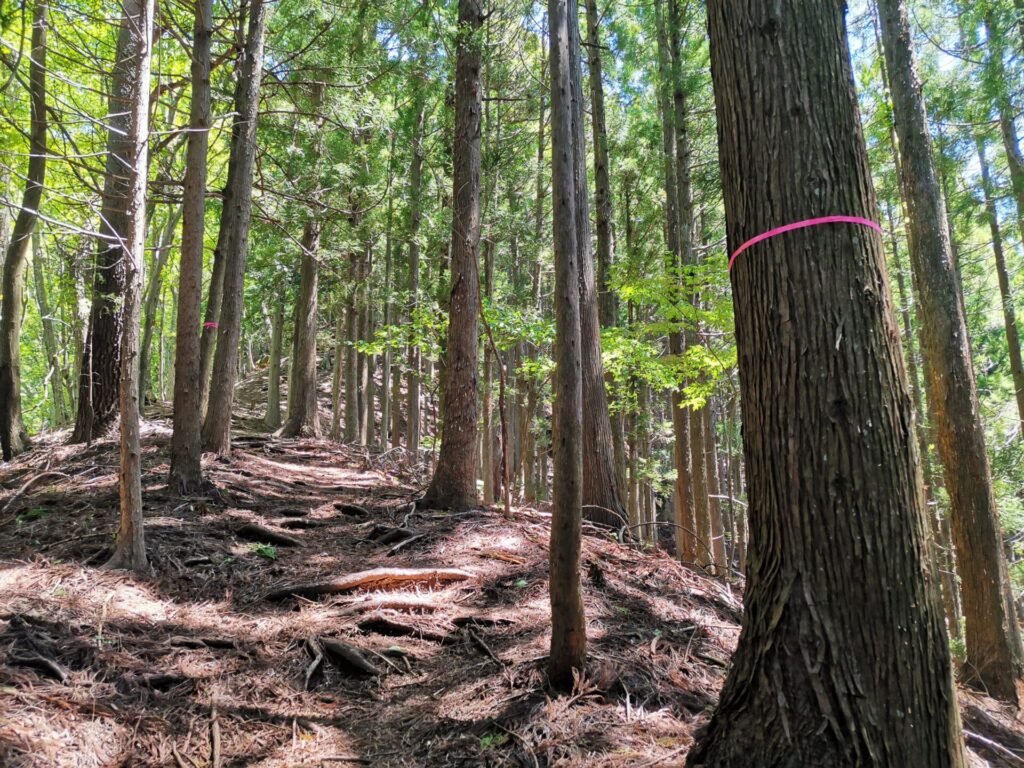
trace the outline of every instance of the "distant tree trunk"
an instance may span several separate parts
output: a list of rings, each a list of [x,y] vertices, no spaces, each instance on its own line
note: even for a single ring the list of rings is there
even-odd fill
[[[235,209],[223,256],[225,260],[222,310],[219,324],[209,401],[202,432],[202,443],[206,449],[223,456],[231,452],[230,430],[243,306],[243,291],[252,203],[251,192],[255,153],[260,84],[263,70],[263,55],[267,8],[265,0],[252,0],[249,11],[249,24],[245,47],[239,63],[239,86],[236,100],[238,116],[237,121],[241,123],[237,156],[231,157],[235,165],[235,188],[231,196],[231,206]]]
[[[707,480],[707,499],[710,527],[709,545],[712,551],[714,563],[714,573],[721,577],[728,577],[730,569],[726,555],[724,530],[720,502],[717,497],[720,493],[718,472],[717,449],[712,416],[712,409],[710,403],[701,410],[703,422],[705,476]]]
[[[302,250],[300,273],[300,285],[295,307],[293,353],[289,381],[288,416],[281,433],[287,438],[302,435],[321,437],[318,407],[317,360],[316,334],[317,328],[318,265],[320,242],[322,227],[316,212],[311,212],[305,226],[301,243]]]
[[[481,173],[481,47],[478,39],[483,20],[482,0],[459,0],[459,32],[456,64],[454,166],[450,315],[447,344],[441,446],[434,474],[422,505],[431,508],[466,510],[477,506],[475,455],[477,423],[477,375],[479,336],[478,318],[480,310],[478,259],[480,243]]]
[[[880,238],[863,226],[823,225],[775,237],[742,254],[732,271],[751,531],[743,630],[718,707],[700,744],[687,757],[690,768],[813,766],[823,768],[917,766],[961,768],[965,765],[948,645],[926,538],[927,527],[909,397]],[[831,213],[876,217],[876,204],[857,107],[842,3],[798,0],[776,5],[755,0],[708,0],[708,12],[724,194],[730,250],[779,225]]]
[[[1024,440],[1024,364],[1021,347],[1020,336],[1009,273],[1007,268],[997,210],[992,191],[992,184],[984,140],[979,133],[976,137],[978,155],[982,178],[982,188],[986,213],[992,238],[993,251],[1001,299],[1008,349],[1011,375],[1014,386],[1018,411],[1020,432]]]
[[[30,242],[36,223],[45,181],[47,144],[46,99],[46,67],[48,8],[47,0],[37,0],[33,13],[31,42],[30,85],[30,154],[22,202],[4,258],[0,305],[0,446],[4,460],[8,461],[24,450],[28,442],[21,411],[20,341],[24,296],[25,270]]]
[[[120,170],[124,194],[120,201],[120,210],[125,228],[117,233],[123,246],[121,251],[125,279],[122,303],[119,399],[120,411],[120,467],[119,471],[120,521],[114,552],[103,568],[144,572],[148,566],[144,540],[141,477],[139,358],[139,329],[143,263],[144,259],[149,127],[149,104],[154,16],[154,0],[125,0],[118,50],[118,66],[123,68],[122,90],[115,92],[123,99],[126,110],[123,155],[126,163]]]
[[[151,392],[150,382],[151,350],[157,312],[163,285],[163,273],[182,212],[182,206],[174,206],[171,211],[158,239],[151,261],[147,289],[144,294],[142,342],[140,352],[140,397],[144,405]]]
[[[34,291],[41,321],[44,353],[47,361],[47,371],[46,376],[50,383],[53,426],[60,426],[66,423],[68,419],[64,398],[62,368],[59,357],[55,320],[48,299],[44,265],[44,254],[39,229],[34,227],[32,235],[32,258]]]
[[[617,469],[601,348],[601,324],[599,319],[598,294],[591,245],[587,176],[585,127],[583,115],[583,97],[582,78],[578,65],[573,67],[572,88],[572,129],[575,146],[575,199],[579,210],[575,223],[578,229],[577,242],[584,255],[579,265],[583,392],[583,513],[587,520],[620,528],[627,519]],[[571,45],[578,59],[582,56],[577,3],[573,0],[573,14],[570,18]]]
[[[343,416],[342,389],[344,383],[346,370],[346,341],[345,328],[346,310],[344,304],[337,309],[335,325],[334,359],[332,381],[332,403],[331,440],[342,441],[342,420]]]
[[[200,376],[201,362],[201,314],[208,138],[211,121],[211,53],[213,18],[213,0],[197,0],[195,8],[191,70],[192,92],[182,209],[183,220],[176,336],[173,423],[169,485],[183,495],[195,493],[202,483],[201,462],[202,385]]]
[[[374,355],[359,351],[359,393],[360,397],[359,444],[368,448],[373,445],[375,425],[375,412],[374,408],[375,386],[374,372],[375,360]],[[364,246],[364,252],[361,268],[361,278],[359,283],[360,305],[359,309],[361,316],[360,325],[362,332],[361,340],[365,342],[372,340],[375,333],[370,288],[373,256],[372,243],[367,241]]]
[[[655,7],[658,30],[659,99],[662,121],[663,168],[666,194],[665,217],[665,234],[667,249],[672,256],[668,266],[677,274],[681,267],[678,255],[680,250],[676,148],[675,114],[672,98],[672,60],[667,26],[665,0],[657,0]],[[698,558],[697,530],[691,483],[690,411],[683,407],[683,392],[677,389],[671,393],[671,403],[674,443],[673,459],[676,476],[674,491],[674,521],[676,525],[676,554],[683,562],[696,563]],[[684,339],[681,327],[669,333],[669,353],[678,357],[684,353]],[[679,301],[678,291],[673,299]]]
[[[548,670],[552,685],[565,690],[572,686],[574,670],[583,673],[586,656],[586,624],[581,594],[580,571],[583,490],[583,413],[584,405],[581,301],[582,263],[589,259],[589,246],[578,239],[582,227],[576,219],[585,213],[585,198],[579,201],[578,158],[584,151],[575,122],[580,120],[579,87],[579,67],[578,8],[575,0],[548,0],[548,19],[550,27],[552,168],[555,273],[555,390],[553,420],[554,473],[551,536],[549,548],[552,633]]]
[[[269,430],[276,430],[281,426],[280,387],[282,354],[283,346],[284,304],[280,298],[275,298],[271,327],[271,339],[268,372],[268,403],[264,423]]]
[[[353,254],[350,261],[350,269],[354,279],[354,284],[346,308],[346,330],[348,342],[345,365],[345,427],[344,434],[346,443],[354,444],[358,441],[359,433],[358,355],[355,347],[360,337],[359,321],[361,317],[357,307],[358,291],[355,285],[358,281],[359,269],[359,255]]]
[[[391,431],[391,402],[392,349],[389,343],[384,347],[381,363],[382,377],[380,395],[381,425],[377,451],[384,453],[388,450]],[[393,276],[393,197],[389,197],[386,231],[384,288],[385,292],[384,326],[390,328],[393,322],[392,282]],[[392,155],[393,157],[395,140],[393,135],[392,140]],[[389,184],[392,177],[389,167]]]
[[[415,319],[419,304],[419,276],[420,249],[419,234],[421,219],[422,176],[424,159],[422,146],[425,129],[426,111],[421,82],[417,88],[414,130],[412,145],[412,159],[409,181],[409,222],[408,251],[410,306],[410,324],[415,328]],[[407,397],[406,446],[414,462],[418,462],[420,435],[420,381],[421,373],[420,352],[418,344],[415,340],[407,349],[407,370],[406,375]]]
[[[980,686],[996,699],[1018,705],[1023,650],[1012,602],[1009,598],[1008,577],[982,424],[956,265],[952,256],[944,203],[937,176],[917,66],[913,51],[907,8],[902,0],[878,0],[884,50],[892,90],[894,117],[900,142],[904,188],[909,193],[911,258],[917,281],[925,355],[929,360],[938,449],[943,462],[953,517],[953,531],[966,625],[967,681]]]

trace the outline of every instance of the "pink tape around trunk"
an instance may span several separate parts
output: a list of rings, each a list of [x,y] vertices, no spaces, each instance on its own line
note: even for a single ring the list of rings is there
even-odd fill
[[[205,330],[206,329],[216,329],[219,327],[217,322],[205,322],[203,326]]]
[[[734,252],[730,259],[728,268],[731,272],[734,263],[739,255],[754,245],[781,234],[791,231],[824,224],[839,223],[848,223],[864,225],[884,234],[880,225],[868,219],[860,217],[836,215],[810,219],[786,225],[776,228],[750,239]]]

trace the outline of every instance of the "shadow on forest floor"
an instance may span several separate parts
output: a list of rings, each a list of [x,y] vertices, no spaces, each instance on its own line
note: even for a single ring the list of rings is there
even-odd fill
[[[88,448],[64,445],[55,433],[0,471],[0,764],[6,766],[310,766],[681,766],[694,735],[715,703],[738,633],[739,600],[723,585],[687,569],[663,553],[641,553],[595,530],[584,537],[585,602],[590,640],[588,670],[572,695],[550,698],[544,675],[549,626],[547,587],[548,517],[543,509],[516,509],[509,520],[492,508],[461,515],[414,510],[422,475],[327,441],[277,439],[252,433],[239,437],[231,462],[204,460],[211,487],[201,498],[177,498],[166,489],[168,426],[157,419],[144,429],[144,497],[151,576],[143,578],[98,570],[111,548],[117,518],[116,445],[110,439]],[[323,581],[374,568],[456,568],[470,577],[434,586],[400,585],[307,599],[267,600],[268,592],[283,585]],[[332,637],[359,649],[380,674],[363,675],[326,661],[314,666],[309,641]],[[249,524],[294,538],[295,546],[260,546],[241,532]]]

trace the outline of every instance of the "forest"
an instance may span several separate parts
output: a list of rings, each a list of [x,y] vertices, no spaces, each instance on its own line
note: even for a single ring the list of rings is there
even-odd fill
[[[737,768],[1024,768],[1024,307],[1024,0],[57,0],[0,0],[0,767],[559,766]]]

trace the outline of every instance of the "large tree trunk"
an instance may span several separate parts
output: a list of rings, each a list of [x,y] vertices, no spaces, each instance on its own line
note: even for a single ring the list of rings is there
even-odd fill
[[[464,510],[477,506],[475,455],[477,424],[477,369],[479,338],[478,318],[480,310],[478,259],[480,241],[481,171],[481,50],[477,38],[483,22],[482,0],[459,0],[459,33],[456,65],[454,167],[450,312],[443,400],[444,417],[437,466],[422,505],[430,507]]]
[[[243,305],[243,291],[252,203],[251,193],[256,144],[256,131],[259,103],[259,92],[263,69],[263,55],[267,8],[265,0],[252,0],[245,46],[239,65],[239,82],[236,94],[236,123],[240,123],[237,149],[230,161],[236,166],[230,204],[234,210],[222,257],[225,261],[222,311],[219,323],[209,400],[202,432],[202,444],[208,450],[223,455],[230,454],[230,431]]]
[[[196,493],[201,483],[201,402],[202,396],[200,330],[208,139],[211,117],[211,54],[213,15],[213,0],[197,0],[195,7],[191,72],[192,87],[191,106],[182,207],[183,220],[176,335],[173,422],[169,484],[181,494]]]
[[[1022,655],[1021,642],[1008,586],[1008,577],[982,424],[957,271],[950,244],[945,207],[936,171],[906,7],[902,0],[878,0],[883,43],[891,87],[895,122],[900,142],[904,188],[909,195],[911,260],[917,280],[924,346],[931,375],[931,395],[937,430],[937,442],[952,507],[954,539],[966,627],[966,679],[1002,701],[1018,705]]]
[[[30,87],[30,154],[22,202],[4,258],[0,305],[0,447],[3,459],[7,461],[25,449],[28,441],[23,422],[21,406],[20,341],[26,267],[29,247],[37,219],[45,181],[47,141],[46,104],[46,66],[48,7],[46,0],[37,0],[33,13],[31,42]]]
[[[909,398],[880,237],[864,226],[821,225],[773,238],[742,254],[732,270],[751,530],[743,627],[733,666],[705,738],[687,759],[690,768],[877,767],[962,768],[964,760],[950,658],[926,536],[927,525]],[[708,0],[708,10],[725,204],[731,250],[779,225],[833,213],[874,218],[877,211],[853,84],[843,4],[804,0],[769,5],[758,0]]]
[[[554,686],[567,689],[573,684],[573,671],[583,672],[586,656],[586,624],[581,594],[580,571],[583,490],[583,383],[582,324],[580,311],[582,262],[589,260],[589,246],[578,239],[582,226],[576,219],[585,213],[586,198],[579,200],[578,158],[585,150],[575,124],[582,106],[576,101],[579,88],[578,10],[576,0],[548,0],[548,17],[550,29],[553,238],[555,261],[554,311],[556,323],[553,425],[554,473],[551,536],[549,549],[552,632],[548,674]]]
[[[139,358],[139,329],[143,263],[144,259],[149,127],[149,104],[154,16],[154,0],[124,0],[124,13],[118,47],[118,61],[124,72],[123,90],[117,92],[125,101],[126,110],[123,155],[126,165],[119,170],[123,183],[124,195],[119,202],[125,228],[117,233],[123,246],[125,284],[122,303],[119,398],[120,412],[120,467],[119,471],[120,521],[114,552],[104,567],[108,569],[127,569],[142,573],[148,566],[144,540],[141,477]]]

